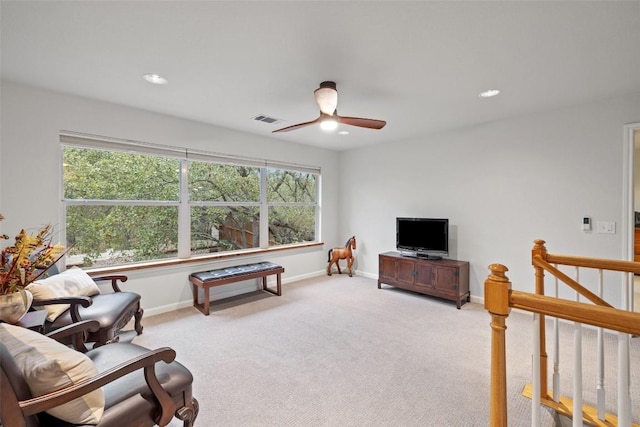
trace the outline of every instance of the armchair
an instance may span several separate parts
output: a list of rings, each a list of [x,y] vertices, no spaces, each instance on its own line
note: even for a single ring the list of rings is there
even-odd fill
[[[175,360],[176,352],[168,347],[152,350],[129,343],[118,342],[86,351],[82,338],[85,331],[96,332],[100,327],[98,321],[83,321],[60,329],[46,336],[12,325],[0,325],[0,380],[3,385],[0,389],[0,424],[4,426],[17,426],[32,427],[43,426],[66,427],[90,424],[100,427],[119,427],[125,425],[145,426],[166,425],[175,417],[183,421],[184,427],[192,427],[199,410],[198,402],[192,395],[192,376],[188,369]],[[59,377],[72,376],[66,370],[60,376],[60,368],[65,358],[80,358],[83,363],[88,363],[93,371],[81,378],[77,378],[61,388],[55,387],[39,395],[32,394],[30,390],[41,385],[31,383],[47,376],[46,369],[55,363],[54,373]],[[92,393],[98,393],[96,399],[92,400],[91,413],[92,421],[77,421],[77,416],[85,416],[86,411],[79,415],[78,405],[65,409],[65,405],[73,405],[82,396],[88,402]],[[57,342],[53,339],[70,338],[80,351],[76,351]],[[74,359],[68,366],[78,367],[79,363]],[[32,374],[34,370],[39,370],[36,379]],[[40,361],[48,356],[46,363]],[[61,354],[68,351],[73,354]]]
[[[82,269],[74,268],[30,284],[27,288],[34,296],[32,306],[45,308],[49,313],[44,326],[45,333],[51,332],[70,324],[85,320],[96,320],[99,324],[98,331],[89,332],[86,341],[95,343],[96,347],[119,340],[119,332],[131,319],[135,318],[134,329],[139,336],[142,332],[143,328],[141,321],[144,312],[140,305],[140,295],[132,292],[122,292],[118,283],[127,281],[127,276],[117,275],[90,278]],[[95,282],[106,281],[110,282],[113,292],[101,293]]]

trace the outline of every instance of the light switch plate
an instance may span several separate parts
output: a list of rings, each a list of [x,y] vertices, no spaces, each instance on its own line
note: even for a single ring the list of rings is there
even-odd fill
[[[597,233],[604,234],[615,234],[616,232],[616,225],[615,221],[598,221],[597,224]]]

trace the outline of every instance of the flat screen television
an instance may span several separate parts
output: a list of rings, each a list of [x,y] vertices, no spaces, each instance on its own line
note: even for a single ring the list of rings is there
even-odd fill
[[[407,251],[412,252],[416,256],[434,259],[438,259],[449,255],[448,219],[438,218],[416,218],[398,217],[396,220],[396,247],[399,252]]]

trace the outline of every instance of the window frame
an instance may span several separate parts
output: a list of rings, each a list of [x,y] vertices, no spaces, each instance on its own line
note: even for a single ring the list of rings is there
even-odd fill
[[[204,257],[199,254],[191,254],[191,208],[199,206],[244,206],[259,207],[260,222],[259,227],[259,248],[246,248],[215,253],[220,257],[253,254],[257,250],[277,250],[283,247],[303,247],[321,244],[320,228],[321,214],[320,192],[322,176],[320,167],[224,154],[157,144],[63,131],[60,135],[59,143],[61,176],[60,183],[62,225],[61,230],[61,238],[66,242],[67,207],[76,205],[87,206],[106,206],[110,205],[131,206],[176,206],[178,210],[177,232],[178,236],[178,251],[175,257],[147,261],[143,264],[164,264],[172,261],[198,260]],[[179,162],[179,193],[177,201],[76,199],[66,199],[64,192],[64,147],[126,152],[147,155],[177,158]],[[192,201],[189,199],[188,166],[189,161],[201,161],[213,163],[255,167],[260,170],[260,200],[255,202]],[[314,221],[314,241],[288,244],[269,245],[269,209],[273,206],[312,206],[315,212]],[[315,202],[267,202],[267,175],[269,169],[290,170],[315,175]],[[134,262],[112,266],[117,269],[130,267],[141,263]]]

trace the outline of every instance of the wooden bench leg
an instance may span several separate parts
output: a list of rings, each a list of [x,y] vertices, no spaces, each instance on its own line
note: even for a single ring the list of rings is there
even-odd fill
[[[209,293],[210,288],[208,287],[204,287],[204,302],[203,300],[204,305],[204,309],[203,313],[208,316],[210,313],[210,291]]]
[[[281,273],[277,273],[277,290],[275,291],[267,287],[267,276],[263,276],[262,278],[263,286],[263,290],[278,296],[281,296]]]
[[[198,288],[196,284],[192,283],[192,287],[193,305],[195,307],[197,307],[198,303]]]
[[[201,305],[198,301],[198,287],[196,284],[192,284],[193,294],[193,306],[203,313],[204,315],[208,316],[210,310],[209,291],[209,287],[203,286],[204,295],[203,296],[203,302]]]
[[[282,291],[281,290],[281,273],[277,273],[277,295],[280,296],[281,296]]]

